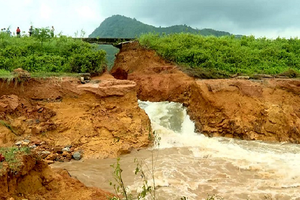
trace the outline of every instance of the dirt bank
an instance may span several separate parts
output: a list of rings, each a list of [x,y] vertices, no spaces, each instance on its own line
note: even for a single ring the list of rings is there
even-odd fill
[[[124,44],[116,59],[115,64],[111,72],[114,77],[120,79],[125,79],[133,81],[137,84],[138,98],[142,100],[157,101],[174,101],[183,103],[188,108],[188,112],[195,123],[198,131],[209,136],[222,136],[254,140],[277,141],[300,142],[300,109],[299,105],[300,99],[300,80],[293,80],[289,79],[285,80],[274,79],[254,80],[240,80],[236,79],[216,80],[197,80],[188,76],[179,70],[176,66],[162,59],[153,51],[142,48],[138,43],[130,43]]]
[[[123,153],[129,153],[131,149],[144,147],[149,144],[148,136],[150,129],[150,123],[148,118],[144,111],[140,109],[137,102],[136,87],[135,82],[124,80],[117,80],[105,73],[102,77],[98,77],[87,84],[80,84],[79,79],[71,78],[31,79],[23,82],[1,80],[0,83],[1,88],[0,93],[0,146],[12,146],[18,141],[31,145],[35,148],[48,152],[46,159],[53,160],[69,159],[71,155],[61,156],[63,148],[67,147],[69,152],[73,152],[78,151],[86,157],[96,157],[100,158],[115,157]]]
[[[0,170],[0,199],[6,200],[7,199],[11,200],[34,199],[49,199],[53,200],[70,199],[80,199],[84,200],[86,199],[90,200],[94,199],[101,200],[101,199],[106,200],[110,194],[97,188],[90,188],[85,186],[76,179],[70,177],[69,173],[65,170],[53,170],[43,161],[37,159],[36,155],[26,155],[22,157],[22,163],[18,168],[13,170],[9,168],[6,162],[0,163],[4,166]]]

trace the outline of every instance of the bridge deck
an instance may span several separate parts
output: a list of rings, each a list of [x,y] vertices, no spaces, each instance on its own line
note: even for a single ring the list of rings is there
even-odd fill
[[[116,46],[118,43],[132,41],[136,39],[134,38],[77,38],[75,39],[80,39],[84,41],[89,43],[104,44],[108,44]]]

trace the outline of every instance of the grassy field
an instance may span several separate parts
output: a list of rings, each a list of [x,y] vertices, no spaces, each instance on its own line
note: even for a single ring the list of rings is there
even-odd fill
[[[278,38],[273,40],[264,38],[256,38],[253,36],[237,38],[233,36],[213,37],[215,36],[206,36],[184,33],[165,35],[161,35],[149,33],[142,35],[139,39],[140,44],[146,47],[154,50],[161,56],[178,64],[184,70],[202,78],[216,78],[229,77],[234,74],[253,76],[260,74],[276,75],[283,74],[291,77],[295,77],[299,76],[300,68],[300,40],[296,38],[287,39],[283,38]]]

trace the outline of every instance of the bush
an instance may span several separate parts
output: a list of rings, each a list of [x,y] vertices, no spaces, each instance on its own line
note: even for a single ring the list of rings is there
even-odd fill
[[[300,40],[297,38],[292,39],[278,38],[274,40],[263,38],[257,39],[253,36],[237,38],[234,36],[224,36],[220,37],[196,35],[196,34],[183,33],[166,35],[161,35],[151,33],[142,35],[139,39],[140,44],[146,47],[154,50],[161,56],[182,66],[187,71],[197,76],[210,78],[213,77],[226,76],[237,73],[246,75],[261,74],[269,74],[273,75],[282,73],[290,69],[294,73],[289,73],[288,77],[296,77],[300,72],[300,57],[298,56],[300,52]],[[212,73],[217,74],[212,76]]]
[[[22,68],[30,72],[55,72],[78,73],[84,72],[95,73],[101,73],[106,65],[106,61],[105,58],[106,52],[102,50],[97,50],[97,47],[91,44],[82,41],[78,39],[73,39],[73,38],[60,35],[59,37],[51,37],[49,28],[43,28],[41,29],[35,29],[31,38],[26,36],[20,38],[16,37],[10,37],[5,33],[0,33],[0,70],[12,71],[17,68]]]

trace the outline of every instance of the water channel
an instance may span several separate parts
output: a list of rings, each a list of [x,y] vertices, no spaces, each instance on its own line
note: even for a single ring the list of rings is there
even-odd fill
[[[138,105],[145,110],[151,120],[152,128],[161,139],[158,146],[140,151],[134,151],[127,155],[121,156],[121,166],[123,170],[123,177],[129,190],[135,193],[142,184],[142,178],[133,174],[136,167],[135,158],[144,163],[143,168],[151,184],[151,172],[154,173],[157,188],[156,193],[157,199],[178,199],[185,197],[190,200],[206,199],[210,195],[217,195],[227,199],[288,199],[300,200],[300,145],[285,143],[269,143],[258,141],[248,141],[226,138],[210,138],[194,131],[194,124],[187,115],[186,110],[181,104],[172,102],[146,102],[140,101]],[[90,159],[57,164],[53,166],[67,169],[71,175],[77,178],[86,185],[97,187],[114,192],[109,183],[113,178],[111,164],[115,163],[117,159],[107,159],[101,160]],[[152,162],[155,170],[152,170]]]

